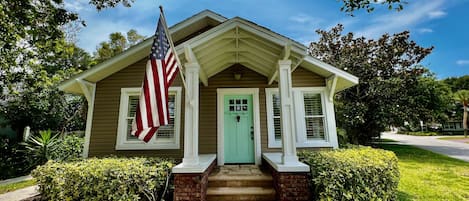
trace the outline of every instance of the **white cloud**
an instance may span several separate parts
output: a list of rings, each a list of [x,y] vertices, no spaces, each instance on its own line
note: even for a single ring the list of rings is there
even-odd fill
[[[321,19],[310,16],[306,14],[301,13],[296,15],[295,15],[289,18],[292,21],[298,23],[303,23],[301,24],[310,23],[318,23],[322,21]]]
[[[418,29],[418,32],[421,33],[430,33],[434,32],[433,29],[426,28],[425,28]]]
[[[80,0],[68,0],[64,1],[64,7],[68,10],[70,10],[76,12],[80,12],[80,11],[89,9],[88,3],[86,1]]]
[[[469,60],[457,60],[456,63],[458,65],[469,65]]]
[[[443,11],[439,10],[434,10],[436,11],[432,11],[428,13],[429,18],[433,19],[435,18],[439,18],[444,16],[448,14],[447,13]]]
[[[409,5],[407,8],[402,11],[398,12],[392,12],[382,15],[370,20],[369,25],[359,30],[355,30],[356,36],[362,36],[374,38],[378,37],[385,33],[393,33],[400,32],[404,30],[408,30],[418,24],[425,22],[425,20],[428,20],[428,13],[432,12],[439,8],[443,6],[445,2],[442,0],[433,0],[428,2],[426,1],[415,1],[413,5]]]

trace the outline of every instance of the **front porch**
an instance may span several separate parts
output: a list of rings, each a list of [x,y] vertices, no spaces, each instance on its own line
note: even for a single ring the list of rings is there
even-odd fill
[[[205,164],[212,161],[205,171],[200,173],[178,173],[178,168],[173,169],[175,176],[175,183],[174,201],[200,201],[223,201],[227,200],[262,201],[302,201],[310,200],[311,196],[311,192],[309,186],[309,171],[299,171],[286,172],[278,171],[278,164],[275,168],[272,163],[264,159],[262,165],[230,165],[216,166],[216,162],[213,155],[200,155],[200,161]],[[268,156],[264,155],[264,158],[276,158],[276,156]]]

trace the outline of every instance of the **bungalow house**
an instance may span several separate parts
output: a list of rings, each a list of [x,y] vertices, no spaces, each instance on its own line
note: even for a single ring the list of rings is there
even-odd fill
[[[306,46],[245,19],[238,17],[228,19],[211,11],[205,10],[169,28],[178,55],[182,63],[187,89],[183,86],[180,76],[176,78],[169,90],[169,102],[170,124],[159,129],[157,135],[146,144],[130,135],[130,126],[135,110],[147,60],[152,42],[150,38],[130,48],[124,52],[62,83],[59,88],[66,92],[84,95],[89,103],[85,135],[84,157],[112,155],[121,155],[130,156],[139,155],[181,158],[182,162],[172,169],[175,176],[175,200],[205,200],[207,193],[207,177],[214,166],[223,166],[227,164],[252,164],[259,165],[263,163],[272,169],[277,200],[288,200],[288,192],[308,190],[295,184],[303,178],[305,184],[310,167],[298,161],[296,149],[338,148],[333,100],[334,94],[358,83],[358,78],[348,73],[308,55]],[[291,180],[290,185],[280,185]]]

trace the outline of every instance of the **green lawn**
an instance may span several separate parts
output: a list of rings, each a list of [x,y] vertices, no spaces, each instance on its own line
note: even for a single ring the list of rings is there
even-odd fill
[[[401,176],[399,187],[399,200],[408,200],[435,201],[439,200],[444,201],[448,201],[469,200],[469,163],[455,159],[411,146],[405,145],[379,144],[381,148],[395,152],[399,160],[399,165]]]
[[[467,138],[466,138],[463,136],[450,136],[446,137],[441,137],[437,139],[444,140],[453,140],[455,139],[460,140],[465,139],[469,139],[469,137]],[[467,142],[468,143],[469,145],[469,142]]]
[[[23,188],[28,187],[36,184],[34,180],[26,180],[28,181],[23,181],[15,183],[3,185],[0,185],[0,194],[1,194],[12,191]]]

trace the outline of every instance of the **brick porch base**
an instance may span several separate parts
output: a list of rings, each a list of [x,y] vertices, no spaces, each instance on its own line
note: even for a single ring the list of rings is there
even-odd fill
[[[262,163],[269,168],[272,174],[273,179],[274,187],[276,191],[276,201],[307,201],[312,200],[311,190],[309,184],[309,172],[279,172],[268,163],[265,161]]]
[[[174,201],[206,201],[206,197],[208,181],[208,177],[217,163],[214,160],[204,173],[180,173],[174,174]]]

